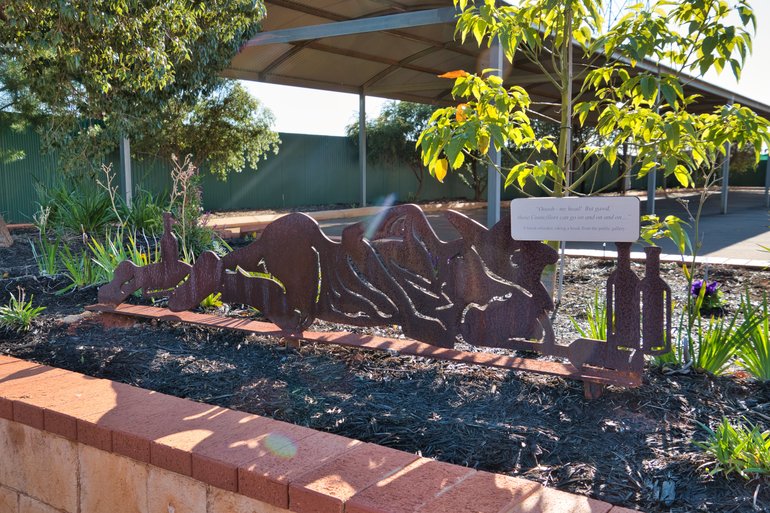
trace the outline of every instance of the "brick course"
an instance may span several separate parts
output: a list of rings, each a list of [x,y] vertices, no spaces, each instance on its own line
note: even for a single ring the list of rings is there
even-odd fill
[[[625,513],[630,511],[606,503],[549,489],[525,480],[478,471],[265,418],[216,407],[11,358],[0,355],[0,513],[284,513],[446,513],[525,512]]]

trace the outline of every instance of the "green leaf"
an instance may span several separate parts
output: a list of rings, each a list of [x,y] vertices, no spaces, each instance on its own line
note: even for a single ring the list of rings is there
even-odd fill
[[[668,83],[661,83],[661,92],[663,96],[666,100],[668,104],[675,108],[677,107],[678,103],[678,97],[675,89]]]
[[[656,95],[657,91],[657,82],[655,78],[649,75],[641,76],[640,83],[640,89],[643,96],[646,100],[653,100]]]
[[[685,167],[681,165],[677,165],[674,172],[674,175],[677,181],[684,187],[689,187],[691,183],[691,178],[689,173]]]
[[[655,161],[648,161],[642,165],[639,171],[638,176],[641,178],[645,176],[658,165]]]
[[[473,27],[473,34],[478,44],[481,45],[483,41],[486,32],[487,24],[482,20],[477,20]]]
[[[669,141],[669,145],[678,147],[680,144],[680,133],[679,126],[675,124],[666,123],[663,128],[667,138]]]
[[[717,44],[717,40],[712,36],[706,36],[703,40],[700,46],[700,51],[703,55],[708,56],[712,55]]]
[[[739,62],[735,59],[730,59],[730,61],[731,69],[736,80],[736,81],[740,81],[742,67],[741,69],[741,63]]]

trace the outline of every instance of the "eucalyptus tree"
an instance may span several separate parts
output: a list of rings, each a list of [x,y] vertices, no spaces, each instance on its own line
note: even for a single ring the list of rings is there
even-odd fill
[[[137,138],[132,143],[132,151],[141,156],[151,156],[170,163],[174,155],[180,156],[189,155],[191,163],[195,168],[204,169],[221,179],[226,179],[230,173],[243,171],[247,166],[257,170],[258,162],[268,154],[278,152],[280,140],[278,134],[272,131],[274,120],[272,113],[235,80],[220,79],[213,89],[193,103],[175,97],[166,102],[156,116],[136,125]]]
[[[0,0],[0,46],[3,50],[3,60],[12,63],[24,82],[20,85],[39,102],[39,111],[48,118],[41,130],[45,146],[62,149],[64,167],[79,167],[88,161],[97,165],[123,135],[139,138],[143,133],[158,134],[157,130],[145,130],[151,126],[159,129],[170,114],[162,110],[168,104],[185,105],[188,111],[223,87],[219,76],[243,43],[255,33],[266,11],[261,0],[215,0],[204,2],[191,2],[184,0],[70,0],[55,2],[44,0]]]

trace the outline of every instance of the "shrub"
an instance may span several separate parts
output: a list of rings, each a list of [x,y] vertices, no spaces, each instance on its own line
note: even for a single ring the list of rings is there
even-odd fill
[[[58,239],[56,242],[49,241],[45,235],[41,233],[37,245],[30,239],[30,243],[35,261],[36,261],[40,275],[46,277],[51,277],[59,274],[58,251],[60,243]]]
[[[136,231],[143,231],[158,235],[163,229],[163,212],[167,199],[162,195],[155,196],[151,192],[141,189],[134,194],[130,206],[118,193],[118,186],[113,184],[115,176],[112,170],[112,164],[102,164],[101,169],[104,177],[95,181],[108,197],[114,216],[121,228]]]
[[[102,190],[91,187],[83,187],[81,183],[61,183],[48,188],[38,188],[38,193],[42,209],[48,209],[47,221],[48,226],[56,232],[74,234],[91,234],[103,232],[108,225],[116,220],[110,197]]]
[[[154,195],[148,191],[140,190],[134,196],[130,206],[125,209],[125,227],[136,232],[144,232],[154,235],[162,233],[163,229],[163,213],[168,203],[168,198],[164,195]]]
[[[31,296],[29,301],[26,301],[24,288],[18,287],[18,297],[11,293],[10,302],[5,305],[0,306],[0,327],[13,330],[19,332],[29,330],[32,322],[46,307],[34,307],[32,301],[34,296]]]
[[[171,171],[172,189],[169,201],[170,209],[176,221],[174,228],[175,232],[179,238],[182,253],[181,259],[186,262],[194,262],[196,256],[207,250],[215,248],[216,234],[212,229],[206,226],[202,205],[202,199],[198,169],[193,163],[190,154],[181,161],[175,155],[171,157],[173,166]]]
[[[127,232],[125,236],[123,230],[119,230],[114,234],[106,233],[104,244],[95,239],[89,240],[88,247],[90,254],[90,258],[96,265],[98,271],[95,275],[95,284],[108,283],[112,278],[116,267],[123,261],[128,260],[139,266],[144,266],[149,264],[156,263],[160,260],[160,252],[159,245],[154,238],[151,243],[145,235],[141,241],[135,232]]]
[[[103,243],[94,238],[89,239],[86,248],[75,253],[68,246],[62,246],[60,253],[62,265],[65,269],[65,274],[72,282],[60,292],[65,292],[75,288],[80,288],[107,283],[112,279],[116,267],[123,261],[128,260],[139,266],[157,263],[160,259],[160,253],[159,246],[155,240],[151,243],[145,236],[141,243],[135,233],[129,233],[125,238],[123,230],[118,230],[113,234],[107,232]]]
[[[82,288],[96,284],[101,282],[96,278],[97,273],[93,265],[89,254],[87,250],[82,250],[74,252],[67,245],[63,245],[60,254],[62,264],[65,270],[64,273],[71,282],[68,286],[58,292],[63,293],[76,288]]]
[[[735,426],[731,425],[727,418],[723,418],[714,430],[702,424],[708,434],[707,440],[694,443],[717,461],[713,468],[707,470],[711,476],[721,472],[728,475],[734,472],[747,479],[763,475],[770,475],[770,431],[761,431],[759,426],[748,423],[744,425],[739,423]]]
[[[48,277],[57,275],[59,271],[58,258],[58,250],[60,243],[58,239],[54,242],[51,242],[48,237],[48,226],[51,210],[47,207],[42,207],[33,215],[34,222],[39,232],[39,239],[37,244],[30,240],[31,249],[40,274],[41,276]]]

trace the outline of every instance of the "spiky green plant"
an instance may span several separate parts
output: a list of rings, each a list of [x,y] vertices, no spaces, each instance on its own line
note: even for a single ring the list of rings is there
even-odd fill
[[[0,327],[13,330],[19,332],[29,330],[33,320],[46,308],[42,306],[37,307],[33,306],[33,296],[27,301],[25,295],[25,290],[19,286],[18,291],[18,296],[11,293],[11,298],[7,304],[0,306]]]
[[[745,318],[756,318],[757,322],[748,333],[746,342],[742,344],[738,352],[739,365],[758,379],[764,381],[770,381],[770,321],[767,294],[763,294],[761,303],[756,306],[752,306],[747,289],[746,295],[742,302],[741,309]]]
[[[729,322],[723,317],[717,318],[711,317],[704,323],[703,319],[698,315],[695,321],[695,328],[692,333],[693,337],[689,341],[689,352],[692,357],[693,366],[695,370],[717,375],[722,374],[732,361],[733,357],[739,352],[760,320],[759,315],[752,315],[745,317],[736,312],[730,318]]]
[[[150,240],[145,236],[140,238],[135,232],[118,230],[114,233],[107,233],[103,242],[93,239],[89,241],[88,246],[90,257],[98,268],[95,278],[97,283],[105,283],[111,280],[116,267],[123,261],[128,260],[141,267],[149,264],[156,263],[160,260],[160,252],[159,245],[155,239]]]
[[[588,324],[587,329],[580,325],[575,318],[570,317],[570,321],[577,332],[584,338],[599,340],[607,340],[607,320],[606,303],[604,297],[600,296],[599,289],[595,290],[594,298],[590,301],[585,310],[586,320]]]
[[[714,459],[715,463],[713,468],[707,468],[710,475],[721,473],[728,475],[735,473],[746,479],[751,479],[759,476],[770,475],[770,430],[762,431],[758,425],[738,423],[734,426],[729,422],[727,418],[723,418],[713,430],[707,426],[700,424],[707,432],[707,439],[703,441],[695,441],[695,445],[702,449]]]
[[[222,293],[212,293],[202,300],[200,304],[201,308],[205,310],[211,310],[219,308],[223,306],[221,299]]]

